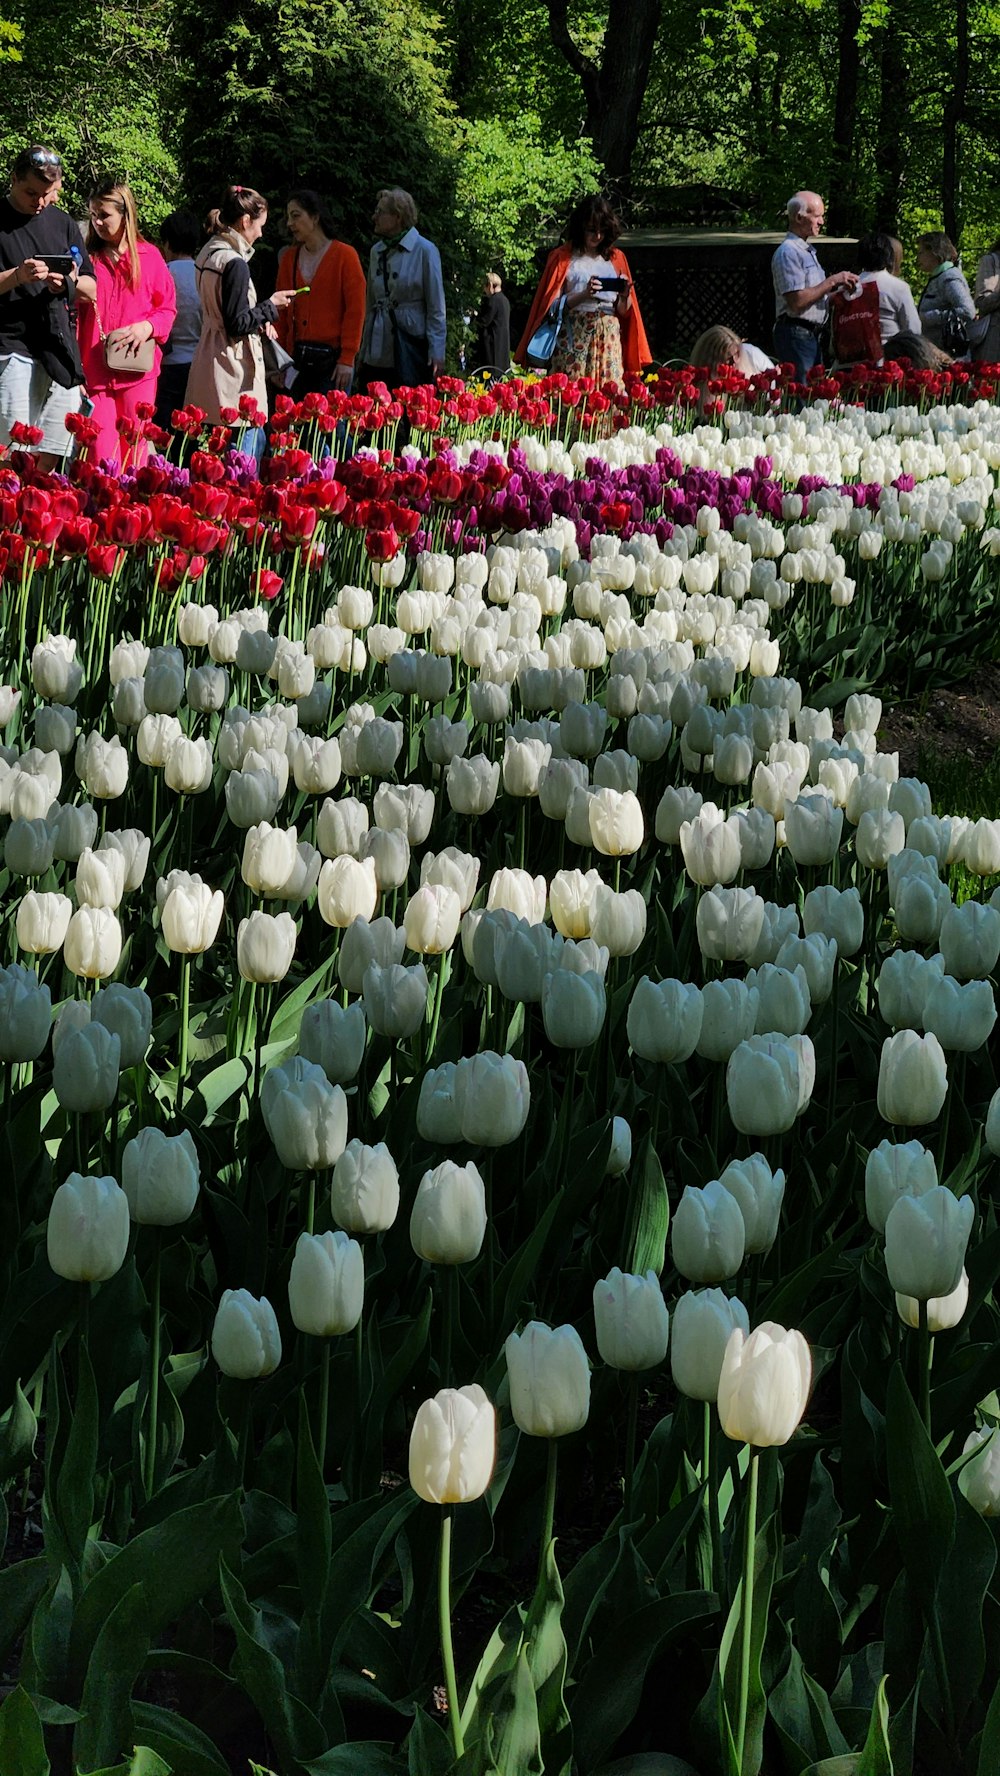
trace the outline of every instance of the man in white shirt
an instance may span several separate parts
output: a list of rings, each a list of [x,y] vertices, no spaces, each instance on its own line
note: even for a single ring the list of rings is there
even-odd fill
[[[822,230],[825,214],[824,200],[813,191],[799,191],[787,202],[788,232],[771,261],[776,303],[776,319],[773,336],[776,360],[794,363],[799,380],[805,380],[809,370],[822,361],[821,337],[827,322],[829,294],[834,290],[855,287],[858,277],[851,271],[842,271],[826,276],[818,261],[814,241]]]

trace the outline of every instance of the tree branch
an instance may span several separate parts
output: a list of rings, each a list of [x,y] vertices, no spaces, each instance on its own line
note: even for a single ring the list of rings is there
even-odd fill
[[[595,117],[600,108],[600,72],[598,66],[581,51],[570,30],[568,16],[568,0],[547,0],[550,34],[553,44],[561,53],[580,80],[589,113]]]

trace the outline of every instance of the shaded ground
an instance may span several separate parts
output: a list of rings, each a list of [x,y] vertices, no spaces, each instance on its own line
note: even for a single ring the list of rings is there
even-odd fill
[[[880,750],[899,750],[901,776],[920,776],[931,782],[938,775],[957,787],[967,768],[972,781],[995,760],[1000,748],[1000,663],[984,663],[966,680],[953,687],[934,691],[918,703],[894,708],[887,702],[878,735]]]

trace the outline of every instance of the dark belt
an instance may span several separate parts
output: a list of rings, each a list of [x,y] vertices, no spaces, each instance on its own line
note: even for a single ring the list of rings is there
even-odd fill
[[[818,337],[822,335],[825,330],[826,323],[817,323],[793,317],[786,313],[776,318],[776,326],[784,324],[790,327],[806,331]]]

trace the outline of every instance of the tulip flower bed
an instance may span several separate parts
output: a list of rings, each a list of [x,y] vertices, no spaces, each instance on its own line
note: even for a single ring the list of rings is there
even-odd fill
[[[995,1022],[1000,929],[1000,820],[953,817],[879,745],[880,687],[938,683],[994,648],[1000,418],[985,374],[946,406],[925,385],[825,387],[803,408],[794,385],[721,389],[724,414],[695,413],[689,377],[610,393],[546,382],[282,410],[265,474],[189,413],[184,457],[109,477],[84,459],[66,478],[38,473],[16,450],[0,467],[2,651],[0,1082],[4,1105],[0,1323],[0,1638],[8,1691],[0,1709],[0,1771],[104,1772],[137,1746],[135,1770],[206,1776],[259,1767],[287,1776],[549,1776],[992,1773],[1000,1756],[1000,1440]],[[313,459],[343,420],[388,447]]]

